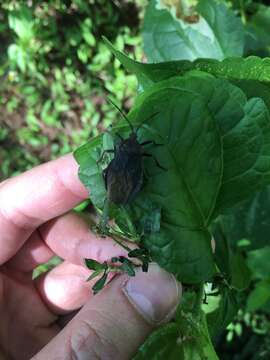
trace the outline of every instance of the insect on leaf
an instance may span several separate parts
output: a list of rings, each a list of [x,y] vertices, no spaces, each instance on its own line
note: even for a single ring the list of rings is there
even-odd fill
[[[141,118],[146,119],[155,112],[157,116],[146,122],[140,130],[140,141],[151,140],[164,145],[151,148],[151,154],[167,167],[167,171],[159,170],[151,159],[143,160],[149,174],[148,178],[130,206],[129,214],[136,227],[136,219],[143,219],[147,212],[144,205],[150,201],[159,212],[153,212],[151,229],[156,230],[143,238],[143,244],[149,251],[151,258],[168,271],[174,273],[179,280],[189,283],[195,283],[211,279],[215,270],[214,259],[211,246],[211,236],[208,228],[212,220],[218,215],[269,183],[270,179],[270,160],[269,156],[270,138],[270,124],[268,111],[262,100],[254,98],[248,100],[242,90],[226,81],[200,72],[179,76],[154,84],[138,97],[129,118],[133,123]],[[103,206],[105,197],[96,197],[95,188],[99,190],[100,173],[94,171],[96,164],[92,166],[92,158],[97,149],[86,144],[74,153],[80,164],[80,173],[91,193],[90,182],[93,186],[91,198],[96,206]],[[119,129],[121,135],[126,136],[127,126]],[[102,146],[101,141],[96,138],[95,146]],[[84,153],[91,159],[88,163]]]

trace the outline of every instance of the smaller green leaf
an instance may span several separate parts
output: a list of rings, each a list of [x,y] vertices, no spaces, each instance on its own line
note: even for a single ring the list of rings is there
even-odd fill
[[[255,14],[251,15],[248,22],[246,26],[247,30],[245,49],[246,54],[256,54],[262,57],[269,56],[269,51],[270,37],[269,30],[270,24],[270,6],[265,6],[261,4],[260,5],[256,3],[257,10]]]
[[[92,273],[87,279],[86,281],[90,281],[96,277],[101,274],[102,270],[101,268],[101,270],[97,270]]]
[[[141,223],[143,227],[143,232],[146,234],[151,234],[156,233],[160,230],[161,212],[160,208],[156,209],[155,209],[150,213],[145,214],[141,220]]]
[[[143,261],[142,267],[142,271],[144,272],[148,272],[149,265],[149,261]]]
[[[15,32],[18,37],[25,45],[29,45],[31,39],[35,36],[34,33],[34,20],[32,16],[32,14],[29,7],[24,5],[20,5],[22,6],[19,6],[18,10],[10,11],[8,13],[8,17],[9,27]]]
[[[175,322],[163,326],[156,331],[152,333],[145,343],[141,347],[134,360],[149,360],[147,359],[161,360],[165,359],[170,360],[200,360],[205,359],[214,360],[218,359],[210,339],[207,326],[205,314],[202,312],[201,307],[197,308],[197,299],[201,299],[201,294],[196,295],[193,291],[184,293],[180,304],[177,310],[175,318]],[[196,315],[194,312],[194,305],[196,308]]]
[[[114,263],[115,263],[119,262],[119,258],[117,257],[113,257],[112,259],[111,257],[111,262]]]
[[[257,80],[247,80],[243,79],[241,80],[232,80],[231,82],[235,85],[237,86],[244,92],[248,99],[252,98],[253,97],[259,97],[264,101],[268,108],[269,110],[270,108],[270,88],[269,84],[266,84]]]
[[[134,264],[127,259],[124,259],[123,263],[120,267],[120,269],[127,273],[128,275],[133,277],[134,276],[135,276]]]
[[[143,248],[138,248],[140,249],[135,249],[131,250],[128,254],[129,257],[137,257],[143,255],[148,255],[148,250]]]
[[[263,248],[248,252],[247,264],[250,269],[252,273],[252,277],[256,279],[266,279],[270,278],[270,261],[269,263],[270,255],[270,246],[265,246]]]
[[[231,271],[232,275],[231,284],[234,288],[238,290],[242,290],[246,289],[249,285],[251,280],[251,272],[247,265],[245,260],[242,254],[238,253],[237,253],[232,256],[231,261]]]
[[[94,295],[96,295],[104,286],[106,282],[108,275],[109,274],[105,271],[101,278],[96,282],[92,288]]]
[[[224,233],[222,225],[220,218],[218,218],[216,222],[212,225],[212,231],[211,231],[215,240],[216,247],[215,250],[215,255],[214,253],[216,263],[220,272],[221,272],[223,276],[225,276],[227,280],[230,280],[231,270],[230,265],[230,261],[231,253],[229,245],[227,236]]]
[[[105,263],[100,263],[95,260],[91,259],[85,259],[85,263],[87,267],[88,268],[92,270],[102,270],[107,269],[107,264]]]
[[[151,0],[146,10],[143,31],[144,49],[149,62],[158,62],[182,59],[211,58],[221,59],[230,56],[241,56],[243,52],[244,38],[244,29],[240,19],[236,16],[232,10],[221,1],[209,0],[203,0],[197,1],[198,5],[189,9],[189,1],[171,1]]]
[[[239,305],[237,301],[236,295],[236,291],[228,289],[227,287],[223,287],[220,292],[219,299],[218,307],[213,311],[207,314],[207,319],[208,327],[211,338],[215,338],[221,331],[225,329],[227,325],[231,322],[239,309]]]
[[[249,245],[248,250],[254,250],[265,247],[269,244],[269,239],[270,225],[269,221],[270,213],[270,187],[268,186],[251,198],[242,202],[230,209],[230,211],[223,215],[220,219],[224,235],[232,248],[236,249],[240,240],[245,239],[249,240]]]
[[[165,359],[170,360],[184,360],[183,354],[183,350],[181,346],[181,338],[179,330],[177,324],[172,323],[162,327],[153,333],[141,347],[133,360],[145,360],[150,359],[157,360],[161,360]]]
[[[144,201],[140,201],[137,197],[134,202],[132,207],[129,210],[129,215],[133,222],[136,229],[136,232],[142,236],[144,235],[147,236],[151,234],[158,233],[160,229],[161,215],[161,207],[156,204],[148,198],[145,198]],[[127,222],[124,218],[122,219]]]
[[[90,200],[88,199],[86,200],[85,200],[78,205],[74,208],[72,209],[77,212],[82,212],[89,206],[90,202]]]
[[[265,305],[270,299],[270,282],[265,280],[264,280],[256,284],[256,285],[254,290],[249,294],[247,302],[247,311],[251,311],[249,312],[255,311],[259,309]]]
[[[238,57],[228,57],[221,61],[214,59],[198,59],[194,61],[184,60],[171,61],[149,64],[135,61],[123,53],[115,49],[111,43],[105,38],[103,38],[108,48],[123,65],[127,70],[136,75],[139,82],[140,88],[144,90],[154,83],[176,76],[180,76],[192,70],[199,70],[217,77],[228,79],[231,81],[248,80],[254,80],[266,85],[270,84],[270,74],[269,70],[270,66],[270,58],[260,58],[256,56],[250,56],[246,58]],[[266,89],[264,88],[265,98],[267,99]]]

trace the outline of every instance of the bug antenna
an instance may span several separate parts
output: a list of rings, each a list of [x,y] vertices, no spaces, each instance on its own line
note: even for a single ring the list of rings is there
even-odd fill
[[[133,126],[127,117],[122,111],[112,100],[113,99],[107,98],[108,100],[118,111],[127,122],[129,125],[132,131],[133,132],[134,132],[134,128]]]
[[[141,122],[139,126],[137,127],[136,132],[137,133],[140,128],[148,121],[154,117],[158,114],[159,114],[159,110],[158,112],[156,112],[151,115],[146,119],[142,122]]]

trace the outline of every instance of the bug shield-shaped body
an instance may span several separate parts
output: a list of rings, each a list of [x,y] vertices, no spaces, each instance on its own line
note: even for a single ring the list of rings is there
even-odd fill
[[[142,158],[143,160],[142,147],[138,141],[136,132],[133,132],[127,139],[123,139],[114,149],[114,157],[106,168],[103,173],[107,194],[107,199],[112,202],[118,205],[124,205],[131,201],[140,190],[143,183],[143,169]]]

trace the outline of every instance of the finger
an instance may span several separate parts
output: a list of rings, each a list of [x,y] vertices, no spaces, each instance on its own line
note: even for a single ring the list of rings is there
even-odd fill
[[[84,267],[72,264],[65,261],[48,272],[39,277],[35,280],[35,284],[43,301],[49,309],[52,312],[57,315],[63,315],[80,308],[90,299],[92,293],[91,290],[91,283],[86,281],[90,274],[90,271]]]
[[[39,231],[34,231],[30,237],[23,245],[19,250],[5,265],[9,268],[15,269],[18,271],[28,272],[33,270],[39,265],[47,263],[51,258],[55,256],[55,254],[43,240]]]
[[[71,263],[84,266],[84,258],[90,258],[101,262],[108,261],[115,256],[127,256],[127,251],[113,240],[107,237],[103,238],[91,231],[87,219],[76,213],[70,212],[43,225],[37,231],[33,233],[29,239],[16,254],[7,264],[8,266],[24,272],[31,271],[38,265],[47,262],[53,256],[57,255],[62,258],[67,260]],[[127,242],[125,244],[131,249],[135,249],[135,244]]]
[[[148,273],[139,272],[135,277],[129,278],[122,276],[116,278],[101,292],[92,298],[58,335],[32,359],[39,360],[52,358],[101,359],[130,359],[155,327],[170,320],[174,314],[181,294],[181,288],[174,278],[156,265],[151,265]]]
[[[39,166],[21,175],[3,182],[0,186],[0,226],[1,230],[0,245],[1,250],[0,259],[0,265],[13,256],[31,234],[35,228],[46,221],[66,212],[79,203],[88,196],[87,191],[80,182],[77,175],[78,166],[71,154]]]

